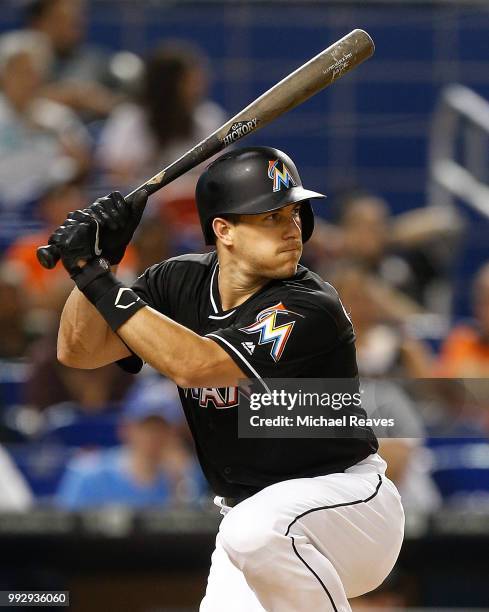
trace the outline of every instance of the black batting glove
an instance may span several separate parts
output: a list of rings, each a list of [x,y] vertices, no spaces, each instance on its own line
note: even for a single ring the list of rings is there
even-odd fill
[[[73,279],[82,269],[76,264],[81,260],[88,261],[101,255],[101,250],[99,246],[99,225],[97,221],[81,210],[70,213],[71,218],[66,219],[63,225],[57,228],[50,238],[48,243],[56,246],[60,252],[62,264]]]
[[[147,192],[143,189],[134,196],[129,203],[118,191],[97,200],[89,207],[82,211],[98,222],[100,233],[100,241],[101,255],[112,265],[117,265],[122,260],[127,246],[131,240],[140,221],[148,198]],[[74,218],[75,213],[70,213],[69,217]]]

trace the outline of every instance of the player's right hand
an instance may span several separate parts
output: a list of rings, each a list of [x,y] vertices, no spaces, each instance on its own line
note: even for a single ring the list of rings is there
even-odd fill
[[[98,199],[90,206],[82,211],[98,222],[100,233],[100,247],[102,251],[102,257],[108,260],[111,265],[117,265],[122,260],[127,246],[131,240],[142,216],[148,197],[147,191],[143,190],[136,194],[130,204],[119,192],[114,192],[104,197]],[[72,217],[76,213],[70,213],[68,218]]]

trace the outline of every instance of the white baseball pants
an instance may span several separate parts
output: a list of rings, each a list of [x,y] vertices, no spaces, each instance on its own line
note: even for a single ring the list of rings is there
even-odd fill
[[[345,612],[351,610],[348,600],[373,590],[383,582],[395,564],[403,539],[404,515],[399,494],[393,483],[385,477],[386,463],[377,455],[373,455],[343,472],[324,476],[283,481],[268,487],[232,508],[220,505],[224,516],[216,540],[206,592],[199,612]]]

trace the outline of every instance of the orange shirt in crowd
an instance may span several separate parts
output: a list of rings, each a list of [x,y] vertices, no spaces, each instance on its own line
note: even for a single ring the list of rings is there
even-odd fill
[[[49,238],[49,234],[44,232],[38,232],[18,239],[7,251],[5,257],[5,261],[11,262],[19,265],[23,276],[23,285],[28,293],[35,296],[46,292],[56,284],[66,279],[66,272],[60,263],[54,269],[50,270],[44,268],[39,264],[36,254],[37,247],[41,245],[46,244]],[[129,246],[121,263],[120,268],[123,273],[135,270],[136,256],[133,247]]]
[[[442,347],[438,363],[435,371],[435,375],[446,377],[463,378],[489,378],[489,342],[483,342],[477,330],[468,326],[462,325],[453,330],[445,341]]]

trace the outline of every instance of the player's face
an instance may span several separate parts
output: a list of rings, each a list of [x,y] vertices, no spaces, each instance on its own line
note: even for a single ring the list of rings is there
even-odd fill
[[[300,204],[294,203],[275,211],[254,215],[242,215],[234,230],[235,255],[239,258],[241,263],[256,273],[266,278],[287,278],[295,274],[298,262],[302,254],[302,240],[301,233]]]

